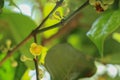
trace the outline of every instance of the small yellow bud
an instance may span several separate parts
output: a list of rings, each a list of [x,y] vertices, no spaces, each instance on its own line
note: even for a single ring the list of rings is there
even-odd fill
[[[12,43],[12,41],[8,39],[6,42],[7,49],[8,47],[9,49]]]
[[[12,67],[17,67],[18,66],[18,62],[14,60],[13,62],[12,60]]]
[[[34,60],[24,55],[23,54],[20,58],[21,61],[23,62],[27,61],[31,61]]]
[[[33,54],[31,55],[38,56],[42,53],[43,48],[44,47],[35,43],[32,43],[30,48],[30,52]]]

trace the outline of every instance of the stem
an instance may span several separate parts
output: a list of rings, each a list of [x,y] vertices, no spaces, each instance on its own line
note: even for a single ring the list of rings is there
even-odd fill
[[[39,70],[38,66],[39,68],[38,61],[38,56],[37,56],[33,59],[34,61],[36,72],[36,80],[40,80],[39,74]],[[34,42],[37,43],[37,37],[35,33],[34,36]]]
[[[62,24],[66,25],[64,24],[69,22],[67,21],[69,21],[77,14],[78,14],[79,11],[83,8],[89,4],[89,1],[87,0],[85,3],[76,10],[70,15],[66,18],[61,20],[60,22],[48,27],[40,29],[41,30],[38,30],[40,27],[39,26],[34,30],[22,41],[15,47],[10,51],[8,53],[0,62],[0,66],[10,57],[12,56],[14,52],[22,46],[28,41],[30,40],[28,39],[30,39],[35,35],[39,33],[46,32],[44,31],[50,30],[59,26],[60,25],[64,25]],[[62,1],[64,0],[60,0]],[[38,27],[39,27],[39,28],[38,28]]]
[[[34,30],[38,30],[40,27],[44,26],[43,25],[49,17],[52,13],[53,14],[54,11],[62,4],[63,0],[56,2],[56,4],[52,11],[49,13],[45,19],[43,19],[42,23]]]
[[[35,33],[34,36],[34,42],[37,43],[37,37]]]
[[[80,6],[72,13],[66,18],[66,22],[67,22],[73,18],[73,17],[79,13],[81,9],[85,7],[89,4],[89,0],[87,0],[84,4]]]
[[[36,73],[36,80],[40,80],[39,74],[38,61],[38,56],[35,56],[37,57],[33,59],[35,65]]]

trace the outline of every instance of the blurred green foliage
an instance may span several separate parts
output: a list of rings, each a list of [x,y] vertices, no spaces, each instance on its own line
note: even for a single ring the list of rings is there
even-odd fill
[[[48,44],[44,44],[49,50],[45,60],[45,65],[44,65],[50,74],[52,79],[53,80],[77,80],[81,78],[92,76],[95,74],[96,70],[96,66],[93,62],[97,61],[104,65],[109,64],[120,64],[120,58],[119,60],[120,52],[120,45],[118,35],[115,37],[111,36],[113,35],[120,32],[120,27],[119,29],[120,23],[120,11],[119,9],[120,3],[114,3],[108,6],[110,7],[105,11],[101,13],[97,13],[95,10],[95,6],[94,6],[90,4],[86,7],[82,9],[78,15],[68,23],[70,23],[65,25],[69,28],[65,28],[62,26],[59,27],[61,28],[57,28],[46,32],[46,33],[42,34],[38,34],[37,37],[38,43],[41,44],[46,40]],[[7,56],[7,51],[12,49],[14,47],[19,43],[39,25],[45,16],[48,15],[54,6],[57,0],[4,0],[0,0],[0,55],[0,61],[3,59],[6,54]],[[14,55],[9,59],[1,66],[0,67],[0,80],[23,80],[30,79],[29,73],[28,69],[34,69],[33,56],[29,53],[29,49],[30,45],[33,41],[31,38],[28,42],[17,51],[16,50],[15,55]],[[86,0],[74,0],[76,1],[70,0],[65,0],[61,6],[61,7],[57,9],[53,15],[51,15],[49,19],[48,19],[43,27],[49,26],[58,22],[63,18],[65,18],[75,10],[79,6],[83,4]],[[115,79],[110,78],[107,74],[103,76],[98,74],[97,79],[102,80],[100,79],[106,80],[119,80],[119,75],[118,77],[117,75]],[[23,4],[29,6],[31,11],[30,15],[26,15],[24,11],[28,11]],[[8,45],[7,40],[8,40],[12,41],[11,42],[8,48]],[[119,5],[116,9],[112,7],[115,5]],[[93,79],[87,78],[89,79],[84,79],[87,80],[95,80]],[[13,4],[9,5],[11,1],[12,3]],[[21,5],[23,6],[21,9]],[[65,44],[61,44],[61,43],[65,43]],[[103,55],[102,59],[101,55]],[[56,44],[56,46],[53,45]],[[88,35],[85,34],[87,33]]]

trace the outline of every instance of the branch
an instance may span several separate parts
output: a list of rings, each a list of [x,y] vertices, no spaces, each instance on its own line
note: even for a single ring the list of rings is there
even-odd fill
[[[33,59],[36,71],[36,80],[40,80],[39,74],[39,70],[38,66],[39,68],[38,61],[38,56],[37,56],[34,58]],[[37,37],[35,33],[34,38],[34,42],[37,43]]]
[[[34,30],[22,41],[15,47],[10,51],[8,53],[0,62],[0,66],[10,57],[12,56],[14,52],[22,46],[30,39],[35,35],[39,33],[41,33],[49,30],[57,27],[60,25],[64,25],[70,21],[68,20],[71,20],[75,15],[79,13],[80,10],[89,4],[89,0],[87,0],[85,3],[76,10],[66,18],[61,20],[60,22],[48,27],[40,29],[41,30],[37,30],[41,27],[40,25]],[[46,19],[43,20],[43,23],[40,24],[43,24],[44,22],[45,20],[46,22]],[[64,0],[60,0],[62,1]]]
[[[52,13],[62,4],[64,0],[59,0],[61,1],[57,1],[55,7],[53,9],[42,22],[35,30],[37,30],[41,27],[43,26],[43,25]]]
[[[40,80],[39,74],[38,61],[38,57],[37,57],[33,59],[35,65],[36,73],[36,80]]]
[[[81,13],[78,14],[73,17],[75,18],[73,18],[68,22],[70,23],[68,23],[63,27],[61,29],[60,28],[58,32],[48,38],[44,38],[43,36],[42,43],[44,45],[50,44],[54,39],[56,39],[60,38],[64,35],[67,35],[72,31],[78,27],[77,25],[80,23],[78,23],[81,17],[82,17]]]

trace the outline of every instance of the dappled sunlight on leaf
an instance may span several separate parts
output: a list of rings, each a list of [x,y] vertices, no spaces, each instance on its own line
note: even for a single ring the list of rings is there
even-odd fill
[[[120,43],[120,33],[113,33],[112,38],[118,42]]]
[[[45,26],[47,26],[47,27],[59,22],[63,19],[64,9],[63,7],[59,7],[50,17],[47,21],[46,20]],[[44,11],[43,14],[44,12],[44,17],[47,16],[54,7],[55,5],[55,3],[49,3],[51,2],[45,4],[47,5],[44,7]],[[57,33],[57,32],[59,28],[57,28],[44,32],[44,37],[47,38],[48,38],[52,35],[56,33]]]

